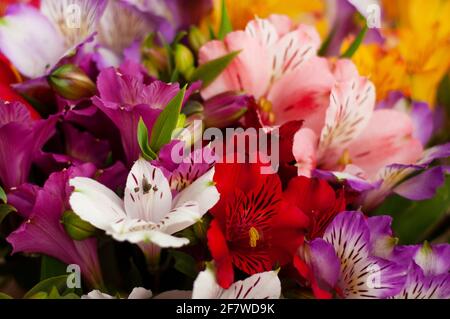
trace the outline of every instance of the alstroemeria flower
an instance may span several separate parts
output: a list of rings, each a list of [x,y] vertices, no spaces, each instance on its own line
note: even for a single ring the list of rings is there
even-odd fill
[[[106,0],[63,0],[59,1],[47,0],[41,0],[40,10],[28,5],[14,5],[9,7],[5,16],[0,24],[0,49],[21,73],[30,78],[35,78],[46,75],[60,60],[78,46],[84,42],[94,33],[98,21],[106,5]],[[73,11],[68,14],[71,5]],[[33,50],[31,55],[29,49]]]
[[[8,236],[7,241],[13,246],[13,253],[23,252],[44,254],[58,259],[67,264],[76,264],[80,266],[83,275],[93,288],[102,286],[102,280],[95,239],[88,239],[80,241],[73,240],[66,232],[61,222],[62,215],[65,211],[70,210],[69,197],[72,190],[69,184],[69,179],[78,176],[92,176],[95,172],[95,167],[89,163],[76,168],[72,168],[50,175],[43,188],[28,184],[23,184],[12,191],[8,196],[8,200],[25,220],[19,228]]]
[[[17,102],[10,103],[0,100],[0,179],[4,187],[8,190],[13,187],[18,186],[27,181],[32,162],[43,146],[54,133],[57,116],[52,116],[48,119],[44,120],[33,120],[29,112],[25,106]]]
[[[427,242],[423,245],[407,246],[400,246],[396,248],[392,255],[392,259],[400,263],[409,263],[408,273],[405,286],[395,297],[401,299],[450,299],[450,245],[446,244],[429,245]]]
[[[317,238],[299,251],[299,258],[295,258],[295,266],[305,278],[314,278],[315,290],[319,297],[331,297],[326,292],[334,289],[341,298],[386,298],[394,296],[400,292],[406,281],[407,267],[386,259],[377,256],[374,246],[376,241],[380,239],[380,233],[376,227],[380,222],[380,217],[374,217],[367,219],[361,212],[344,212],[337,215],[325,232],[323,238]]]
[[[95,59],[100,69],[112,66],[117,67],[122,63],[125,57],[140,56],[140,41],[152,32],[156,30],[162,34],[167,41],[171,41],[175,33],[174,29],[165,17],[159,16],[160,12],[155,8],[151,8],[147,10],[135,1],[129,0],[107,0],[107,5],[97,27],[98,35],[97,44],[95,48]]]
[[[192,299],[279,299],[281,295],[281,283],[277,271],[271,271],[255,274],[244,280],[235,282],[227,289],[222,288],[217,282],[216,276],[213,269],[208,268],[201,272],[200,272],[194,283],[192,295]]]
[[[306,25],[295,26],[287,16],[272,15],[267,19],[257,19],[249,22],[245,31],[237,31],[229,33],[222,42],[217,40],[206,43],[200,50],[199,55],[200,65],[204,63],[234,51],[241,51],[239,54],[220,76],[210,85],[202,91],[202,96],[207,99],[219,94],[230,91],[241,91],[254,96],[263,111],[269,115],[268,120],[269,124],[282,124],[289,121],[303,119],[308,126],[315,127],[323,120],[325,108],[329,97],[330,89],[335,81],[326,59],[317,57],[317,51],[320,46],[320,38],[314,27]]]
[[[308,219],[298,208],[282,200],[281,182],[277,174],[262,175],[260,171],[261,167],[259,164],[236,164],[218,163],[215,167],[216,171],[214,181],[221,196],[219,202],[211,211],[214,218],[207,233],[208,245],[217,268],[218,284],[224,288],[229,288],[234,280],[234,266],[250,275],[270,270],[277,263],[283,265],[291,260],[295,251],[302,243],[305,230],[308,225]]]
[[[128,295],[127,299],[149,299],[153,296],[152,292],[141,287],[138,287],[133,289],[131,293]],[[94,290],[85,295],[81,296],[81,299],[117,299],[117,297],[112,296],[108,294],[102,292],[98,290]]]
[[[324,180],[300,176],[291,179],[287,187],[283,193],[283,198],[297,207],[310,218],[310,224],[307,232],[306,237],[311,240],[322,236],[325,230],[337,214],[345,210],[346,202],[343,190],[336,191]]]
[[[70,199],[71,206],[76,214],[96,227],[105,231],[115,239],[119,241],[128,241],[132,243],[152,243],[163,248],[184,246],[189,243],[189,239],[172,236],[176,233],[194,224],[218,201],[219,195],[212,183],[214,169],[203,175],[173,198],[169,183],[161,170],[140,158],[133,166],[128,176],[124,200],[120,199],[114,192],[101,184],[89,178],[74,178],[69,183],[76,188]]]
[[[178,92],[179,88],[178,84],[167,84],[160,81],[149,79],[139,65],[133,63],[128,61],[117,69],[113,68],[108,68],[103,70],[98,77],[97,83],[99,92],[99,96],[92,99],[94,104],[108,116],[114,123],[119,130],[121,134],[122,143],[128,165],[131,166],[134,161],[138,159],[140,152],[137,136],[137,125],[141,117],[150,131],[153,125],[161,111]]]

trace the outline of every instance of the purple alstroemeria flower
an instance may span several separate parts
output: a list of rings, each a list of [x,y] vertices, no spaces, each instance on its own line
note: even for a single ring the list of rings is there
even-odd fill
[[[408,266],[408,274],[405,286],[395,297],[401,299],[450,299],[450,244],[443,244],[431,245],[427,243],[422,245],[400,246],[396,247],[391,255],[391,259],[397,262]]]
[[[133,162],[139,158],[140,150],[137,138],[137,128],[140,117],[144,122],[150,131],[154,123],[161,111],[178,92],[179,88],[178,84],[167,84],[163,82],[147,78],[139,66],[127,61],[118,69],[112,68],[108,68],[102,71],[99,76],[97,82],[99,95],[92,99],[93,103],[107,115],[119,130],[121,135],[122,143],[128,165],[132,165]]]
[[[40,10],[28,5],[15,5],[8,7],[6,16],[1,19],[0,28],[0,49],[22,74],[30,78],[35,78],[46,75],[52,70],[62,58],[89,39],[95,31],[97,23],[103,12],[106,4],[106,0],[63,0],[59,1],[47,0],[41,0]]]
[[[325,232],[323,238],[318,238],[307,244],[309,253],[305,256],[304,249],[300,252],[300,256],[312,270],[316,282],[321,290],[334,289],[341,298],[385,298],[392,297],[399,293],[405,283],[407,267],[377,255],[379,241],[383,239],[381,230],[373,227],[378,221],[367,218],[360,212],[342,212],[336,216]]]
[[[69,179],[78,176],[92,176],[95,171],[95,167],[89,163],[76,168],[72,168],[50,175],[43,188],[28,184],[23,184],[8,195],[8,200],[25,220],[21,226],[7,237],[7,241],[13,246],[13,253],[23,252],[30,253],[41,253],[58,259],[67,264],[75,264],[79,265],[83,275],[92,287],[98,287],[102,286],[102,280],[95,239],[89,239],[78,241],[71,239],[61,223],[62,214],[66,211],[70,210],[69,199],[72,189],[69,185]]]
[[[192,0],[188,1],[182,0],[125,0],[128,2],[134,4],[144,11],[150,12],[164,19],[169,22],[173,29],[178,31],[182,29],[199,23],[203,17],[207,15],[213,8],[213,0]]]
[[[410,102],[404,95],[402,92],[396,91],[392,91],[385,100],[381,101],[377,106],[378,109],[394,109],[406,113],[411,117],[413,124],[413,137],[419,140],[423,146],[426,146],[437,129],[439,129],[439,125],[435,125],[435,116],[429,105],[425,102],[415,101]]]
[[[13,187],[18,186],[27,181],[28,175],[35,155],[38,154],[43,146],[54,133],[57,120],[57,116],[52,116],[48,119],[35,121],[31,119],[29,112],[25,106],[17,102],[12,103],[0,101],[0,180],[7,191]]]
[[[168,84],[148,77],[140,65],[130,61],[125,61],[118,69],[112,68],[108,68],[102,71],[99,76],[97,82],[99,95],[92,99],[93,103],[108,116],[118,129],[120,133],[127,164],[131,166],[133,162],[139,158],[140,152],[137,137],[137,128],[140,117],[142,118],[150,132],[157,118],[161,112],[180,90],[178,83]],[[188,89],[185,96],[185,102],[193,92],[199,88],[199,83],[194,83]]]

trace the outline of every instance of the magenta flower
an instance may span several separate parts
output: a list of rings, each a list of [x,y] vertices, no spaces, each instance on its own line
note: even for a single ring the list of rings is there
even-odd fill
[[[31,119],[29,112],[25,106],[17,102],[11,103],[0,101],[0,180],[7,190],[17,186],[27,181],[28,176],[33,160],[47,141],[54,133],[57,116],[52,116],[48,119],[35,121]]]
[[[130,165],[139,158],[140,150],[137,138],[137,125],[141,117],[150,131],[161,111],[178,92],[179,88],[178,84],[169,84],[146,77],[140,66],[131,62],[127,62],[118,69],[112,68],[107,68],[100,73],[97,83],[99,92],[99,96],[93,98],[93,103],[106,114],[120,131],[123,148],[126,156],[127,163]]]
[[[13,246],[13,253],[23,252],[44,254],[58,259],[67,264],[75,264],[79,265],[83,275],[92,287],[98,287],[102,286],[102,280],[95,239],[88,239],[81,241],[76,241],[70,238],[61,223],[62,214],[66,211],[70,210],[69,199],[72,190],[68,183],[70,178],[77,176],[92,176],[95,171],[95,167],[89,163],[77,168],[72,168],[50,175],[43,188],[28,184],[24,184],[11,192],[8,196],[8,200],[25,220],[21,226],[7,237],[7,241]]]

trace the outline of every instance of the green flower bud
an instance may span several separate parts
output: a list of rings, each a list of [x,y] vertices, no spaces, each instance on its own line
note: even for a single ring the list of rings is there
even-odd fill
[[[48,81],[50,85],[56,93],[67,99],[72,100],[77,100],[83,98],[88,98],[93,96],[96,92],[96,87],[94,82],[78,67],[72,64],[67,64],[62,66],[57,69],[48,77]]]
[[[192,48],[195,52],[198,52],[203,45],[208,41],[208,38],[196,27],[194,26],[190,28],[190,29],[188,37],[189,43]]]
[[[63,213],[62,222],[66,231],[72,239],[77,240],[83,240],[93,236],[96,232],[96,228],[89,223],[83,220],[77,215],[72,211],[67,211]]]
[[[181,44],[177,44],[175,47],[174,52],[175,64],[178,71],[182,74],[187,77],[194,71],[194,57],[191,51],[185,46]]]

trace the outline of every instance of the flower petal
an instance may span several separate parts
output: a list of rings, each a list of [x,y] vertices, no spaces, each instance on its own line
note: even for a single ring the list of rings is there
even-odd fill
[[[121,219],[125,218],[126,214],[124,210],[122,200],[111,190],[94,180],[82,177],[77,177],[70,180],[70,185],[75,188],[70,198],[70,204],[73,210],[79,217],[100,229],[107,231],[111,229],[111,225]]]
[[[66,50],[63,37],[58,32],[49,20],[36,9],[29,6],[21,5],[16,5],[10,7],[6,16],[2,18],[2,23],[0,23],[0,49],[21,73],[30,78],[35,78],[46,74],[57,64],[59,60],[64,54]],[[30,54],[30,48],[32,48],[32,54]]]
[[[213,178],[216,170],[212,168],[205,174],[196,180],[189,186],[186,188],[175,197],[173,203],[173,207],[178,207],[178,206],[190,201],[197,202],[200,216],[202,216],[210,209],[219,201],[220,195],[217,189],[214,185]]]
[[[128,176],[124,198],[126,214],[131,219],[141,219],[148,222],[159,223],[171,209],[172,201],[172,195],[168,181],[161,170],[145,160],[140,158],[133,166]]]

